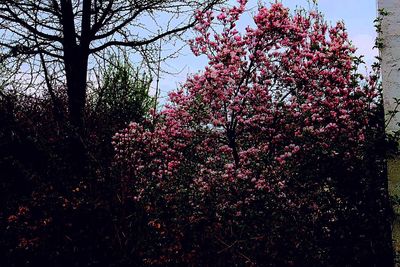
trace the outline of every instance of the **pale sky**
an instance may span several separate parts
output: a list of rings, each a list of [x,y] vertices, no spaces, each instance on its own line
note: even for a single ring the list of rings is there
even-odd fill
[[[376,0],[318,0],[318,10],[324,14],[327,21],[333,24],[340,20],[344,21],[349,34],[350,39],[358,50],[358,54],[365,55],[364,59],[368,65],[372,64],[378,52],[372,49],[376,34],[373,25],[373,21],[376,17]],[[161,95],[164,98],[168,92],[174,90],[179,87],[179,84],[184,82],[188,74],[196,72],[203,69],[207,62],[206,58],[196,57],[192,55],[190,49],[186,46],[177,58],[168,60],[161,67],[171,72],[180,73],[172,75],[168,74],[162,74],[160,83]],[[251,14],[257,10],[257,0],[249,0],[247,7],[250,9],[249,14],[243,16],[240,25],[245,26],[251,23]],[[309,5],[307,0],[282,0],[283,4],[292,10],[298,7],[309,9]],[[231,0],[231,4],[236,2]],[[161,99],[162,103],[165,99]]]

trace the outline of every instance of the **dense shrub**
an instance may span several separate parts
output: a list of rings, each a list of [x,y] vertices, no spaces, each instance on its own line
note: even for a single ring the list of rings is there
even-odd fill
[[[154,106],[156,100],[149,95],[150,86],[152,81],[151,77],[141,72],[130,63],[126,55],[122,57],[115,56],[110,56],[109,63],[105,69],[99,74],[102,79],[99,87],[92,91],[89,95],[88,104],[86,108],[86,129],[88,137],[88,145],[93,147],[90,150],[96,153],[95,157],[104,161],[98,163],[101,165],[106,165],[108,169],[114,154],[112,144],[111,146],[112,137],[116,131],[126,127],[131,122],[140,122],[148,113],[150,108]],[[100,171],[107,172],[107,168]]]
[[[147,113],[154,103],[155,100],[149,96],[150,85],[152,81],[150,77],[136,69],[132,66],[127,58],[121,59],[116,56],[111,56],[109,60],[111,62],[105,70],[101,73],[102,81],[100,87],[91,93],[88,107],[89,119],[94,118],[92,124],[99,128],[103,127],[115,131],[106,134],[111,135],[116,131],[126,126],[128,122],[135,121],[140,121]]]
[[[374,148],[372,144],[381,136],[380,122],[377,118],[379,98],[377,75],[363,77],[356,72],[360,61],[354,54],[355,50],[349,40],[342,22],[330,27],[319,13],[299,11],[292,15],[280,3],[260,8],[254,18],[255,27],[247,27],[243,35],[236,30],[236,24],[245,7],[246,1],[240,0],[239,6],[223,10],[215,19],[223,25],[222,33],[213,34],[210,26],[215,18],[213,12],[197,13],[199,35],[191,44],[195,55],[207,55],[209,63],[205,70],[189,78],[183,88],[170,94],[170,102],[163,110],[142,123],[133,123],[115,135],[116,164],[122,171],[121,178],[124,184],[124,199],[142,206],[146,213],[149,237],[142,245],[143,260],[145,264],[212,266],[242,266],[246,265],[273,266],[373,266],[376,250],[388,248],[390,261],[390,244],[381,244],[371,230],[380,224],[373,220],[386,215],[385,196],[375,193],[382,189],[377,181],[382,165],[370,153]],[[377,201],[372,203],[368,196]]]
[[[84,169],[78,177],[71,167],[77,161],[71,153],[70,145],[73,132],[66,118],[66,102],[63,93],[64,87],[55,88],[58,108],[56,113],[54,99],[45,94],[34,95],[8,90],[0,91],[0,188],[2,193],[0,197],[0,242],[1,266],[120,266],[124,263],[134,264],[136,259],[134,255],[121,240],[122,235],[135,235],[121,228],[125,219],[118,196],[120,187],[111,170],[111,162],[113,155],[111,139],[116,130],[126,126],[131,121],[141,121],[148,111],[149,105],[153,100],[148,94],[149,84],[148,79],[138,74],[136,70],[126,64],[116,62],[101,74],[103,87],[99,88],[87,97],[90,104],[86,106],[86,127],[81,139],[86,157],[86,162],[79,162],[79,168]],[[121,97],[121,91],[130,98]],[[135,240],[129,242],[134,244]]]

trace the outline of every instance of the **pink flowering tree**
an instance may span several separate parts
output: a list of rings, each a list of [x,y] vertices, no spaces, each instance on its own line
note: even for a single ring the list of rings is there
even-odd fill
[[[360,59],[354,56],[355,49],[348,39],[343,22],[330,27],[317,12],[296,11],[293,15],[280,4],[260,7],[254,18],[255,27],[248,27],[241,33],[236,28],[236,24],[245,9],[246,0],[239,0],[238,5],[215,14],[210,11],[196,14],[200,23],[196,28],[198,35],[191,43],[193,54],[208,56],[208,66],[201,72],[190,77],[182,88],[169,94],[170,101],[163,110],[141,124],[135,123],[115,135],[116,162],[122,171],[124,199],[135,202],[144,209],[151,236],[143,251],[144,262],[151,264],[221,264],[218,259],[223,259],[223,263],[256,265],[262,263],[282,266],[319,263],[328,259],[329,248],[318,242],[324,239],[330,240],[338,221],[345,219],[352,198],[345,195],[346,185],[359,183],[360,177],[352,175],[364,159],[370,130],[379,126],[370,120],[376,109],[377,91],[377,76],[364,77],[356,73]],[[216,34],[210,26],[216,21],[222,24],[223,30]]]

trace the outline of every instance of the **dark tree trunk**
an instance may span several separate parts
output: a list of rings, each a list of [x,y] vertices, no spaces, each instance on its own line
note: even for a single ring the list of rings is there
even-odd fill
[[[86,99],[86,83],[87,77],[88,55],[81,46],[79,46],[71,51],[71,55],[66,55],[64,60],[65,64],[67,85],[68,104],[69,112],[69,119],[70,123],[80,135],[83,134],[84,124],[84,111]]]
[[[61,0],[62,17],[61,20],[63,28],[63,39],[64,61],[66,77],[69,115],[69,120],[71,127],[71,131],[69,135],[70,154],[73,174],[77,177],[84,175],[86,166],[87,158],[84,142],[84,112],[86,100],[87,73],[90,41],[90,32],[91,0],[83,0],[82,27],[79,38],[76,31],[73,9],[71,0]]]
[[[85,0],[83,3],[84,7],[83,11],[81,38],[79,45],[77,43],[77,36],[74,19],[73,9],[71,0],[62,0],[61,2],[63,31],[64,61],[66,74],[69,116],[70,123],[80,135],[83,133],[84,116],[84,110],[86,98],[86,86],[89,49],[90,17],[90,0]]]
[[[232,152],[235,164],[235,167],[238,168],[240,163],[240,160],[237,147],[236,140],[236,135],[234,130],[228,129],[227,131],[228,145],[232,150]]]
[[[84,111],[86,99],[86,86],[87,72],[88,56],[82,47],[76,45],[75,49],[72,49],[70,55],[66,50],[65,57],[65,65],[67,85],[68,104],[69,114],[69,122],[71,127],[68,140],[71,160],[70,159],[72,173],[77,178],[85,176],[85,172],[87,167],[87,152],[84,143]]]

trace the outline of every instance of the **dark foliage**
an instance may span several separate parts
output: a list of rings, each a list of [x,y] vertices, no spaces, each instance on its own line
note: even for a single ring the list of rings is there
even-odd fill
[[[141,121],[148,111],[154,99],[148,95],[150,79],[144,76],[124,62],[118,62],[105,71],[102,89],[92,95],[86,110],[86,132],[81,140],[86,156],[85,163],[77,167],[82,175],[77,177],[76,172],[71,166],[76,162],[71,151],[70,136],[73,132],[65,117],[55,115],[53,102],[46,96],[39,97],[25,96],[4,92],[0,98],[0,184],[1,188],[0,215],[0,230],[2,234],[0,241],[1,266],[122,266],[126,264],[134,264],[138,259],[134,250],[140,229],[129,220],[130,226],[125,221],[128,215],[124,213],[124,206],[119,197],[120,184],[111,170],[113,151],[111,144],[112,135],[119,129],[131,121]],[[62,108],[61,113],[65,115],[66,103],[65,98],[61,95],[57,99]]]

